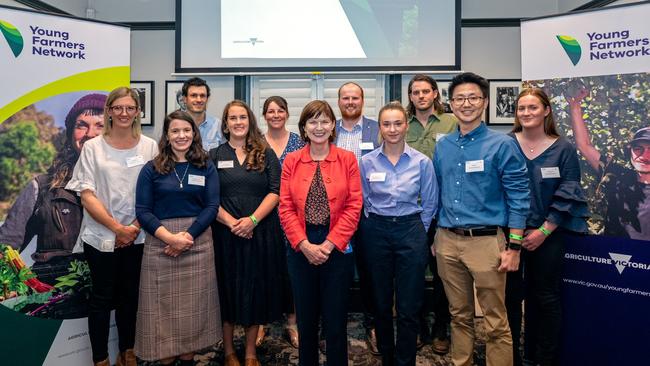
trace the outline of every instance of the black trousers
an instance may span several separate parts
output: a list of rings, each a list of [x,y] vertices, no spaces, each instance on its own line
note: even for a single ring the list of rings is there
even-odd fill
[[[365,262],[361,259],[363,255],[364,248],[362,244],[363,242],[361,230],[357,230],[351,241],[354,249],[355,265],[356,272],[359,283],[363,315],[363,326],[367,331],[375,327],[374,316],[375,312],[372,291],[370,281],[370,273]],[[364,220],[363,216],[360,220]]]
[[[303,253],[291,250],[288,254],[288,267],[291,280],[295,303],[298,328],[300,336],[299,359],[299,366],[317,366],[319,358],[319,341],[318,330],[321,317],[324,325],[324,331],[326,343],[327,366],[348,366],[347,331],[347,313],[349,298],[349,288],[353,279],[354,262],[353,253],[346,254],[334,249],[325,263],[317,266],[309,263]],[[330,229],[326,226],[307,225],[306,233],[309,241],[314,244],[323,243]]]
[[[84,242],[84,253],[89,266],[92,284],[88,315],[88,325],[94,363],[108,358],[108,343],[110,320],[110,313],[113,307],[116,311],[115,316],[119,339],[119,348],[121,352],[134,347],[135,337],[135,328],[138,300],[140,271],[143,252],[143,245],[133,245],[110,252],[102,252]]]
[[[451,317],[449,310],[449,305],[442,281],[438,273],[436,260],[429,249],[427,255],[429,268],[432,275],[432,302],[430,307],[426,307],[424,302],[420,314],[420,337],[423,342],[427,342],[435,338],[448,339],[447,333],[450,325]],[[428,246],[433,245],[437,223],[435,220],[433,220],[427,233],[428,241]],[[427,316],[429,312],[433,312],[434,317],[433,329],[429,330]]]
[[[416,341],[419,328],[419,317],[424,291],[424,274],[428,256],[427,236],[419,214],[397,217],[380,216],[372,214],[366,219],[362,220],[360,228],[364,239],[363,259],[370,270],[370,277],[376,312],[375,320],[378,348],[382,355],[383,366],[396,365],[415,365],[416,353]],[[393,306],[393,294],[395,294],[397,314],[397,341],[394,337],[392,310]]]
[[[567,233],[561,229],[557,229],[534,251],[522,251],[522,258],[523,271],[514,272],[508,274],[506,289],[506,303],[513,339],[513,350],[515,354],[515,365],[522,362],[519,352],[521,325],[521,300],[525,299],[524,314],[525,323],[524,346],[524,359],[543,366],[559,365],[559,348],[561,336],[562,320],[561,297],[562,264],[564,253],[564,244]]]

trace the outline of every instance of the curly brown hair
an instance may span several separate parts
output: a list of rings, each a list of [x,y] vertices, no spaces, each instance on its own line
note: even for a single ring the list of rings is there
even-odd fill
[[[248,118],[249,126],[246,138],[246,141],[243,148],[247,155],[244,164],[247,170],[261,171],[265,170],[266,150],[268,146],[258,126],[255,116],[249,106],[244,102],[240,100],[234,100],[225,105],[224,110],[223,109],[221,130],[224,137],[228,140],[230,140],[230,133],[228,130],[227,126],[229,115],[229,109],[234,106],[245,108]]]
[[[191,145],[185,157],[189,163],[199,168],[204,168],[209,158],[206,152],[203,150],[201,136],[197,126],[192,117],[186,111],[177,110],[166,116],[164,121],[162,134],[158,144],[159,153],[153,160],[154,169],[160,174],[169,174],[176,164],[175,157],[168,138],[168,134],[170,125],[173,120],[180,120],[188,122],[192,127],[193,137]]]

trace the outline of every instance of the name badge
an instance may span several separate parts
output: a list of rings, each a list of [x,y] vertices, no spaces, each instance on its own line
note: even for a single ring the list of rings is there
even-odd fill
[[[110,240],[103,240],[100,242],[100,246],[99,250],[103,252],[113,252],[114,250],[114,242]]]
[[[542,177],[543,179],[554,178],[560,178],[560,172],[559,167],[542,167],[541,169]]]
[[[189,174],[188,179],[188,184],[193,185],[201,186],[205,186],[205,176],[204,176]]]
[[[372,142],[360,142],[359,147],[362,150],[373,150],[374,148],[374,146]]]
[[[234,166],[234,161],[232,160],[228,160],[230,161],[218,161],[217,166],[218,169],[233,168]]]
[[[466,161],[465,166],[465,171],[466,173],[479,172],[483,172],[484,170],[484,160],[475,160],[473,161]]]
[[[142,165],[145,163],[144,159],[142,155],[138,155],[134,156],[126,158],[126,164],[128,168],[132,167]]]
[[[436,142],[440,141],[441,139],[447,135],[447,134],[440,133],[436,133]]]
[[[369,178],[369,182],[384,182],[386,179],[386,172],[374,172],[370,174]]]

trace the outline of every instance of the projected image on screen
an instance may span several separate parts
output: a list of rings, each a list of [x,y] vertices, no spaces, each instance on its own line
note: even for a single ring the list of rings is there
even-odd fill
[[[284,0],[278,3],[266,0],[251,0],[244,2],[237,0],[221,0],[221,53],[224,58],[364,58],[366,54],[339,0]],[[318,12],[318,18],[301,16],[301,14],[310,14],[315,8]],[[248,17],[247,25],[242,27],[239,20],[244,17]],[[301,47],[285,48],[285,44],[301,44]],[[255,8],[256,12],[251,15],[249,9]],[[283,19],[292,19],[284,22]]]
[[[280,1],[258,0],[223,0],[219,1],[196,0],[189,2],[177,2],[181,9],[181,48],[180,69],[203,68],[259,69],[268,68],[343,68],[347,67],[366,68],[441,67],[452,68],[456,66],[457,0],[284,0]]]

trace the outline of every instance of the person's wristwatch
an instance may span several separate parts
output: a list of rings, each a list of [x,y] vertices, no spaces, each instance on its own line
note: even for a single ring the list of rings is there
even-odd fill
[[[510,241],[506,243],[506,249],[518,251],[520,251],[522,247],[521,243],[517,243]]]

